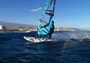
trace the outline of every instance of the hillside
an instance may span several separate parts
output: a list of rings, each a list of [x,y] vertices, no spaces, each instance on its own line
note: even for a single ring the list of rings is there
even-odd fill
[[[0,25],[6,26],[6,30],[11,31],[15,31],[13,30],[18,31],[21,29],[27,31],[28,30],[32,30],[32,28],[35,28],[33,30],[36,30],[37,26],[33,25],[21,24],[16,23],[6,22],[0,21]],[[74,28],[62,27],[57,27],[56,26],[55,31],[87,31],[89,30],[78,28]]]
[[[33,25],[21,24],[8,22],[0,21],[0,25],[6,26],[8,28],[15,28],[20,27],[33,28],[37,28],[35,27],[37,26]]]
[[[75,28],[63,27],[58,27],[54,29],[57,31],[59,30],[60,31],[88,31],[90,30],[79,28]]]

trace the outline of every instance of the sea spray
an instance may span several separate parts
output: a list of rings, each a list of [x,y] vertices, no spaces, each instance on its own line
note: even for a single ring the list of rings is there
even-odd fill
[[[59,32],[54,32],[52,36],[53,39],[60,40],[65,40],[76,39],[81,40],[86,39],[90,39],[90,32],[88,31],[63,31],[65,32],[61,31]]]

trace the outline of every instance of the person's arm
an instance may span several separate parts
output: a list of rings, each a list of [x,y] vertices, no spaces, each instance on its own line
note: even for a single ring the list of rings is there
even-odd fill
[[[50,24],[46,24],[46,25],[40,27],[42,28],[46,27]]]

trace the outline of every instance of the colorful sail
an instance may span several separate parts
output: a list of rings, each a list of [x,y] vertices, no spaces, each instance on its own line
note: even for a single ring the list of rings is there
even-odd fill
[[[38,29],[38,33],[37,33],[40,37],[42,35],[43,36],[48,34],[50,30],[51,24],[53,19],[54,13],[54,11],[56,0],[48,0],[48,2],[47,2],[44,10],[41,18],[39,21]]]

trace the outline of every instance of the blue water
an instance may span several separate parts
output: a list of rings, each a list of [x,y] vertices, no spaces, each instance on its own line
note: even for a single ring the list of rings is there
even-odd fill
[[[0,32],[0,63],[90,63],[90,39],[89,41],[90,37],[90,32],[88,31],[63,31],[59,32],[54,32],[53,37],[52,35],[52,39],[59,40],[55,42],[49,42],[35,43],[29,42],[23,39],[23,36],[32,36],[34,37],[36,33],[37,32],[24,33],[26,32]]]

